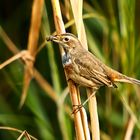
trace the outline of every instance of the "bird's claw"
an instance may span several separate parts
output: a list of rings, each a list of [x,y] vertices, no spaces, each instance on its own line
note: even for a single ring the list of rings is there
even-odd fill
[[[79,112],[82,107],[83,107],[82,103],[81,105],[73,105],[74,110],[73,108],[72,114],[74,114],[78,112],[78,110]]]

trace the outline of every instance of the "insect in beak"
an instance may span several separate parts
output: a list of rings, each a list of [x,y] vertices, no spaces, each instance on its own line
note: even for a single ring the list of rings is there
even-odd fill
[[[50,35],[49,37],[46,37],[46,40],[49,41],[53,41],[58,43],[59,42],[59,38],[56,34],[55,36]]]

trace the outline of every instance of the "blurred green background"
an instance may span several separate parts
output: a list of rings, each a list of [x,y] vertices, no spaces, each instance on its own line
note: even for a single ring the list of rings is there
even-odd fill
[[[44,140],[74,140],[75,134],[72,117],[68,110],[71,109],[71,104],[69,95],[67,95],[67,86],[61,62],[61,59],[58,46],[55,44],[48,43],[38,54],[35,63],[35,67],[51,86],[54,91],[57,95],[57,100],[53,100],[39,85],[35,79],[32,80],[24,106],[20,109],[18,108],[23,85],[24,65],[18,60],[13,62],[1,70],[0,71],[0,126],[7,126],[16,128],[21,130],[25,130],[30,134],[39,139]],[[83,15],[89,47],[89,50],[93,53],[105,63],[111,67],[129,76],[140,79],[140,18],[140,1],[130,0],[84,0],[83,7]],[[113,89],[102,87],[97,94],[98,107],[101,135],[101,140],[118,140],[125,139],[125,136],[131,121],[133,122],[132,133],[132,140],[140,140],[140,123],[139,119],[140,113],[140,87],[127,84],[118,84],[118,89]],[[20,1],[18,0],[4,0],[0,2],[0,36],[2,36],[2,29],[6,32],[10,39],[12,40],[19,50],[27,49],[28,36],[30,25],[32,5],[33,1],[25,0]],[[55,30],[52,9],[51,0],[45,0],[44,6],[40,34],[38,46],[44,41],[45,36],[52,34]],[[68,0],[60,0],[62,13],[65,24],[70,25],[65,29],[69,32],[76,34],[75,26],[73,23],[73,17]],[[9,58],[14,55],[7,47],[5,41],[0,37],[0,64]],[[4,130],[0,130],[0,140],[15,140],[20,134],[16,132]],[[82,101],[86,100],[86,94],[82,88],[83,97]],[[89,115],[87,106],[85,106],[88,115]],[[132,115],[135,121],[132,120]]]

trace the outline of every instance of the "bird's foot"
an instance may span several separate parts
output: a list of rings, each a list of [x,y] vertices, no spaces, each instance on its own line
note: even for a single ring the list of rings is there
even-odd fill
[[[74,114],[78,112],[79,110],[80,112],[80,110],[83,106],[83,104],[79,104],[81,105],[73,105],[73,109],[72,114]]]

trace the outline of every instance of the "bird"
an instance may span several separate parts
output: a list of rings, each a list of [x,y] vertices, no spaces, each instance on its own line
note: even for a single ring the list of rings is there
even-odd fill
[[[116,83],[121,82],[127,83],[140,85],[140,80],[138,80],[134,78],[129,77],[111,68],[105,64],[103,62],[90,52],[84,48],[79,40],[74,34],[70,33],[62,33],[64,34],[53,35],[49,35],[51,36],[45,38],[47,39],[45,40],[50,41],[60,44],[64,51],[64,53],[62,57],[62,63],[67,76],[67,80],[71,80],[75,83],[81,86],[93,89],[98,89],[102,86],[117,88],[117,87]]]

